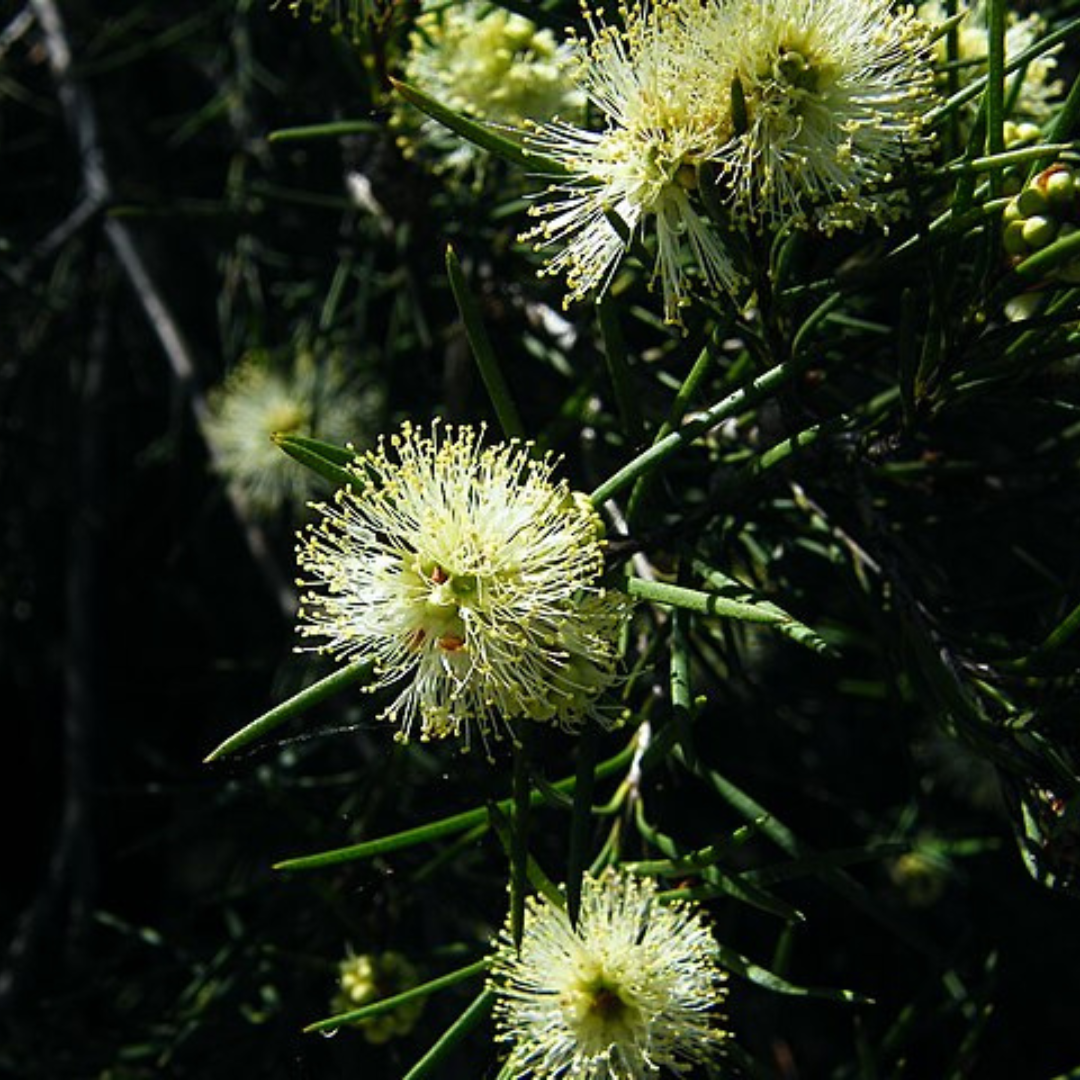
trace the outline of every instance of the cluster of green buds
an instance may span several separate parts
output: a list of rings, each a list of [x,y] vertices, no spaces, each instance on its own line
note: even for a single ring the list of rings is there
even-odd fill
[[[332,1006],[336,1013],[344,1013],[401,993],[417,985],[419,981],[418,974],[412,964],[401,954],[392,951],[379,954],[350,955],[339,964],[338,989]],[[423,1007],[423,998],[416,998],[380,1015],[357,1021],[356,1025],[370,1044],[381,1044],[395,1037],[408,1034],[415,1025]]]
[[[1005,207],[1003,218],[1004,225],[1003,246],[1012,263],[1017,264],[1053,243],[1077,232],[1080,227],[1080,175],[1072,165],[1059,162],[1033,176]],[[1070,284],[1080,284],[1080,259],[1075,259],[1054,270],[1054,279]]]
[[[1006,149],[1013,150],[1035,145],[1043,136],[1042,129],[1035,122],[1024,120],[1005,120],[1003,127],[1003,140]]]

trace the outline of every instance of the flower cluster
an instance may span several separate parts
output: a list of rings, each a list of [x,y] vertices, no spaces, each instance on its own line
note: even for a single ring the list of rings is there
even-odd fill
[[[409,50],[403,73],[405,80],[449,107],[476,120],[505,127],[519,127],[527,120],[549,120],[556,116],[581,117],[585,99],[569,78],[570,53],[549,30],[540,29],[526,18],[477,0],[451,5],[427,3],[409,37]],[[400,107],[394,120],[403,133],[400,141],[408,154],[419,148],[431,152],[436,170],[483,179],[484,152],[463,141],[431,119],[420,119],[410,106]]]
[[[1057,65],[1056,50],[1042,52],[1006,81],[1006,97],[1011,103],[1012,122],[1021,128],[1033,122],[1040,123],[1050,115],[1054,101],[1063,91],[1062,81],[1054,78]],[[987,74],[988,28],[986,0],[959,0],[955,10],[964,16],[955,32],[956,79],[961,87]],[[1045,20],[1036,11],[1024,16],[1007,11],[1004,46],[1006,64],[1012,62],[1037,43],[1045,31]],[[949,16],[944,0],[927,0],[918,7],[919,18],[930,24],[941,24]],[[950,58],[947,38],[943,36],[937,42],[937,59],[943,64]]]
[[[582,51],[575,77],[607,123],[599,134],[561,121],[541,126],[531,139],[536,148],[563,164],[569,179],[551,189],[552,200],[534,205],[533,212],[548,219],[522,238],[563,245],[547,266],[548,273],[565,273],[571,298],[580,299],[607,284],[632,236],[641,231],[646,218],[655,230],[658,251],[656,273],[661,281],[666,315],[671,320],[687,295],[683,250],[688,247],[711,286],[733,288],[737,277],[728,252],[709,226],[691,195],[698,184],[698,167],[715,158],[731,131],[726,109],[696,81],[682,77],[686,59],[674,40],[680,29],[676,6],[661,5],[655,8],[625,11],[623,29],[601,24],[588,12],[592,44]]]
[[[804,0],[732,0],[715,8],[708,32],[715,52],[725,51],[732,60],[734,93],[740,100],[740,132],[720,156],[721,182],[739,212],[790,224],[816,223],[826,228],[855,227],[870,219],[887,219],[896,213],[894,200],[886,196],[902,163],[916,155],[925,139],[921,120],[934,94],[927,29],[907,11],[893,11],[889,0],[832,0],[808,5]]]
[[[716,946],[702,913],[688,902],[661,903],[653,880],[610,870],[600,877],[585,877],[577,923],[573,925],[565,908],[543,898],[529,898],[520,948],[515,947],[509,924],[500,934],[490,970],[499,1040],[512,1045],[505,1072],[511,1076],[573,1080],[638,1080],[666,1067],[679,1072],[692,1065],[716,1062],[728,1035],[718,1026],[725,976],[716,959]]]
[[[344,660],[370,659],[374,669],[369,689],[405,684],[381,715],[399,725],[399,739],[462,736],[467,749],[476,727],[484,743],[514,718],[524,718],[572,728],[596,713],[595,698],[615,680],[618,636],[627,610],[622,596],[602,588],[603,552],[600,520],[588,500],[553,478],[554,462],[532,456],[529,446],[517,442],[484,448],[477,430],[434,426],[430,436],[408,425],[355,462],[351,486],[340,489],[333,504],[320,506],[321,522],[311,527],[297,550],[308,593],[302,597],[299,632],[303,637],[324,639],[318,648]]]
[[[546,220],[523,238],[560,246],[547,271],[566,274],[571,300],[605,285],[635,236],[655,232],[655,276],[662,284],[665,318],[675,323],[688,294],[688,262],[711,288],[733,289],[740,277],[719,229],[759,224],[836,229],[894,217],[897,168],[926,144],[922,118],[934,96],[930,30],[907,11],[895,12],[889,0],[659,0],[624,10],[619,28],[586,11],[589,41],[580,43],[576,79],[603,120],[602,131],[585,130],[564,121],[540,125],[530,140],[537,150],[556,160],[566,174],[531,211]]]
[[[335,1013],[341,1014],[405,992],[420,983],[417,971],[410,961],[400,953],[389,951],[378,954],[350,954],[340,962],[338,969],[338,990],[331,1005]],[[424,999],[419,996],[386,1013],[358,1021],[357,1025],[369,1043],[378,1044],[409,1033],[413,1029],[423,1010]]]
[[[1075,235],[1080,227],[1080,177],[1076,168],[1063,161],[1038,172],[1007,204],[1003,213],[1003,244],[1007,255],[1015,265],[1058,240]],[[1080,261],[1074,259],[1055,268],[1054,277],[1071,285],[1080,282]]]
[[[273,444],[272,437],[278,434],[313,436],[329,442],[366,442],[365,435],[377,423],[382,395],[372,386],[361,388],[341,357],[333,354],[318,362],[310,352],[301,351],[287,370],[277,367],[265,353],[250,353],[210,395],[208,413],[204,427],[215,470],[228,482],[235,484],[254,512],[268,516],[286,507],[298,508],[315,493],[319,480],[317,474],[298,467]]]

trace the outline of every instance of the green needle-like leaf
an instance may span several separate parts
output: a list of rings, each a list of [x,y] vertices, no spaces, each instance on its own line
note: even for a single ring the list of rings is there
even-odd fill
[[[576,923],[580,902],[582,878],[589,861],[588,848],[593,824],[592,805],[595,777],[595,765],[598,733],[595,725],[590,724],[583,730],[578,747],[578,758],[571,821],[567,878],[566,883],[568,912],[572,923]]]
[[[644,432],[644,425],[639,403],[639,394],[635,386],[625,340],[619,320],[617,306],[606,292],[596,305],[597,317],[603,343],[603,349],[623,430],[632,444],[640,442]]]
[[[525,428],[480,314],[479,307],[465,279],[464,273],[453,248],[448,247],[446,253],[446,267],[451,286],[473,354],[504,434],[508,438],[525,438]]]
[[[794,618],[771,602],[729,598],[719,594],[666,583],[631,577],[626,580],[626,591],[633,597],[684,609],[706,615],[772,625],[782,630],[793,639],[819,652],[828,652],[832,649],[817,633]]]
[[[366,858],[425,843],[489,823],[489,810],[483,806],[391,835],[357,844],[312,855],[285,860],[275,865],[275,869],[287,871],[319,869],[338,864]],[[636,752],[633,740],[623,751],[599,765],[596,770],[596,780],[603,779],[626,768]],[[572,791],[576,782],[575,777],[567,777],[551,786],[561,791]],[[512,812],[514,800],[507,798],[496,804],[498,811],[505,815]],[[534,790],[529,798],[533,806],[539,805],[546,798],[542,792]]]
[[[1005,35],[1006,17],[1004,0],[987,0],[987,61],[988,67],[985,97],[986,133],[986,149],[989,156],[1001,154],[1004,150],[1005,92]],[[993,171],[990,177],[992,198],[1000,195],[1001,172]]]
[[[490,962],[485,959],[409,989],[391,997],[384,998],[359,1008],[314,1022],[304,1027],[304,1033],[335,1031],[344,1025],[375,1017],[393,1011],[402,1005],[471,979],[486,972]]]
[[[219,745],[204,759],[204,763],[210,763],[247,746],[261,738],[287,721],[301,715],[329,697],[354,684],[368,679],[372,671],[372,663],[365,659],[356,661],[326,677],[270,710],[235,733]]]
[[[628,872],[648,876],[681,878],[700,874],[743,846],[760,831],[756,825],[748,824],[736,828],[728,839],[676,857],[623,863],[622,867]]]
[[[1080,257],[1080,231],[1057,240],[1046,247],[1027,258],[1016,267],[1016,273],[1026,278],[1039,278],[1044,277],[1057,268]]]
[[[714,770],[702,768],[694,771],[704,780],[738,813],[746,820],[760,823],[761,832],[791,857],[802,859],[816,857],[818,853],[803,841],[786,825],[741,789]],[[875,901],[857,881],[839,867],[825,866],[819,870],[819,878],[839,895],[913,947],[928,956],[936,956],[936,950],[919,931],[890,914]]]
[[[513,816],[509,833],[511,929],[515,946],[520,948],[524,927],[525,899],[529,859],[528,840],[531,800],[526,733],[520,730],[514,749],[513,778]]]
[[[306,141],[329,138],[336,138],[358,134],[379,132],[384,129],[378,122],[371,120],[346,120],[305,126],[281,129],[269,133],[267,138],[270,143]]]
[[[667,891],[663,895],[675,897],[711,898],[717,896],[728,896],[773,915],[788,923],[802,922],[806,920],[801,912],[764,889],[736,874],[724,873],[714,866],[703,866],[696,872],[707,884],[703,886]],[[644,840],[674,861],[685,857],[676,841],[646,821],[640,800],[635,806],[635,823]]]
[[[494,1001],[494,993],[488,989],[484,989],[415,1066],[406,1074],[403,1080],[421,1080],[438,1067],[456,1046],[460,1042],[476,1027],[480,1024],[489,1012]]]
[[[865,995],[851,990],[801,986],[788,981],[721,944],[717,944],[717,951],[725,968],[759,986],[779,994],[798,996],[856,1004],[871,1004],[873,1000]]]
[[[528,149],[520,143],[497,132],[494,128],[471,119],[450,109],[414,86],[391,78],[391,82],[396,91],[408,102],[471,143],[535,174],[553,177],[566,176],[566,171],[560,163],[544,155]]]
[[[338,487],[349,486],[355,482],[356,476],[346,467],[355,461],[356,455],[354,451],[311,438],[288,434],[276,434],[271,437],[276,445],[301,464],[311,469]]]
[[[700,436],[724,420],[755,404],[796,376],[802,369],[798,363],[789,362],[776,365],[745,386],[733,392],[679,428],[660,439],[625,465],[592,492],[590,497],[595,506],[601,506],[605,500],[657,469],[660,464],[679,450],[690,445]]]

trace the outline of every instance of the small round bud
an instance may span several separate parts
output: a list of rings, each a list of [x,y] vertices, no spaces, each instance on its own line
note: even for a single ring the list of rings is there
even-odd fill
[[[1062,169],[1053,172],[1045,178],[1044,187],[1048,201],[1055,210],[1065,210],[1074,207],[1076,200],[1076,185],[1074,176],[1071,170]]]
[[[1026,217],[1041,214],[1049,208],[1049,201],[1046,194],[1036,183],[1025,188],[1017,197],[1017,201],[1020,212]]]
[[[1022,236],[1026,245],[1034,250],[1040,250],[1053,242],[1057,235],[1058,227],[1054,220],[1045,216],[1037,215],[1029,218],[1022,224]]]
[[[1023,234],[1026,223],[1020,220],[1009,222],[1004,231],[1003,238],[1003,246],[1006,253],[1011,256],[1026,256],[1029,252]]]
[[[1013,121],[1006,121],[1003,128],[1003,135],[1005,146],[1009,149],[1017,149],[1037,142],[1041,135],[1041,129],[1035,124],[1028,121],[1017,122]]]

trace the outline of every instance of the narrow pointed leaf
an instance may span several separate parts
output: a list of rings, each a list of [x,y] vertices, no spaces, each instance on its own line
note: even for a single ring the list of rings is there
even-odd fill
[[[779,994],[798,996],[856,1004],[871,1004],[874,1000],[853,990],[801,986],[794,984],[723,945],[716,945],[722,965],[732,972],[759,986]]]
[[[1038,252],[1028,257],[1016,267],[1016,272],[1025,278],[1043,277],[1059,267],[1080,257],[1080,231],[1057,240]]]
[[[776,897],[765,889],[737,875],[726,873],[714,866],[701,867],[697,873],[707,885],[667,891],[663,895],[668,897],[711,898],[720,895],[729,896],[773,915],[787,922],[802,922],[806,919],[797,909]],[[635,821],[639,831],[649,843],[671,859],[681,859],[683,855],[677,842],[647,822],[639,801],[635,808]]]
[[[446,253],[446,267],[451,286],[473,354],[504,434],[508,438],[525,438],[524,425],[481,317],[479,307],[467,283],[460,263],[452,247],[448,247]]]
[[[346,467],[355,461],[356,455],[354,451],[307,437],[288,434],[275,434],[271,438],[285,453],[304,466],[311,469],[338,487],[349,486],[355,482],[356,476]]]
[[[494,1001],[494,993],[486,988],[473,1001],[424,1056],[405,1076],[402,1080],[421,1080],[438,1067],[455,1047],[476,1027],[480,1024],[489,1012]]]
[[[600,506],[609,498],[657,469],[662,462],[723,421],[736,415],[760,401],[802,372],[803,365],[794,361],[776,365],[745,386],[731,393],[643,451],[600,485],[589,496],[595,506]]]
[[[796,641],[819,652],[828,652],[832,649],[817,633],[794,618],[771,602],[729,598],[719,594],[666,583],[631,577],[626,580],[626,590],[633,597],[684,609],[707,615],[775,626]]]
[[[530,858],[528,847],[528,837],[532,791],[529,778],[528,753],[525,733],[521,732],[514,750],[513,779],[513,814],[507,839],[509,843],[511,928],[515,946],[520,947],[524,929],[525,898]]]
[[[713,769],[695,769],[697,775],[710,784],[720,797],[747,821],[759,822],[762,833],[786,853],[796,858],[813,858],[818,854],[786,825],[745,792]],[[841,868],[828,866],[821,869],[820,879],[843,898],[925,955],[937,957],[937,949],[914,927],[887,912],[857,881]]]
[[[225,740],[204,759],[204,763],[210,763],[249,745],[287,721],[303,714],[327,698],[356,683],[368,679],[372,671],[372,663],[366,659],[356,661],[328,676],[265,713]]]
[[[450,109],[414,86],[391,78],[391,83],[399,94],[408,102],[471,143],[535,174],[556,177],[566,175],[564,167],[557,161],[527,148],[519,142],[499,133],[491,127],[473,120]]]
[[[326,138],[337,138],[356,134],[381,132],[384,127],[374,120],[345,120],[305,126],[281,129],[270,132],[266,139],[271,143],[298,141],[307,141]]]
[[[413,846],[465,831],[489,823],[489,811],[485,806],[451,816],[394,834],[337,849],[281,861],[273,868],[285,871],[310,870],[366,858]],[[632,743],[623,750],[599,765],[596,770],[596,779],[600,780],[625,769],[634,756],[636,744]],[[576,782],[574,777],[567,777],[551,786],[561,791],[572,791]],[[512,800],[508,798],[496,804],[500,813],[507,814],[512,811]],[[540,791],[533,791],[531,797],[533,804],[538,806],[545,798]]]
[[[339,1014],[311,1023],[303,1028],[304,1033],[334,1031],[347,1024],[351,1024],[391,1012],[400,1006],[486,973],[490,961],[484,959],[409,989],[391,997],[384,998],[354,1010]]]
[[[683,877],[700,874],[731,854],[759,833],[756,825],[747,824],[736,828],[728,839],[676,857],[623,863],[623,868],[628,872],[645,876],[668,877]]]
[[[548,899],[555,907],[564,908],[567,900],[556,884],[542,868],[535,858],[526,851],[523,863],[523,881],[527,880],[536,892]],[[491,824],[503,848],[512,861],[516,842],[514,835],[515,828],[511,821],[498,805],[490,804],[489,810]],[[523,929],[525,891],[523,887],[520,891],[521,899],[521,911],[515,910],[516,898],[511,894],[510,914],[512,935],[515,935],[516,944],[520,947],[519,924]]]

